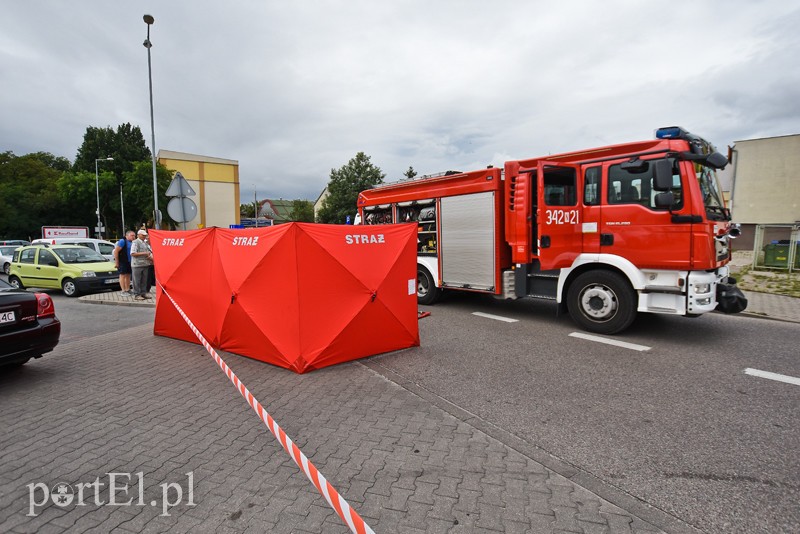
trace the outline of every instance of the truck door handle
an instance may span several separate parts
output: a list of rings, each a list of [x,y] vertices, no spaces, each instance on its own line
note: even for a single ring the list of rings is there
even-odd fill
[[[601,233],[600,238],[600,245],[603,246],[608,246],[613,245],[614,241],[614,237],[613,234],[603,233]]]
[[[549,235],[542,235],[540,239],[540,248],[549,248],[551,245],[551,240]]]

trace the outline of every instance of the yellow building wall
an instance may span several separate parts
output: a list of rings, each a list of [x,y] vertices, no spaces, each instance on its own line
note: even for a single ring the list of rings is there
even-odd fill
[[[177,153],[179,157],[187,156],[187,159],[178,159],[174,157],[159,157],[159,162],[174,172],[180,172],[195,192],[195,196],[189,198],[194,201],[198,209],[197,217],[186,223],[186,229],[194,229],[215,226],[227,228],[230,224],[240,224],[239,201],[239,183],[238,162],[232,164],[201,161],[205,159],[217,159],[197,156],[198,161],[191,160],[192,154]],[[170,219],[165,206],[161,209],[164,217]],[[176,154],[170,151],[170,155]]]
[[[216,226],[226,228],[231,224],[237,224],[237,221],[231,219],[230,214],[230,206],[236,203],[233,188],[228,184],[216,182],[204,182],[205,193],[204,197],[205,227]]]
[[[205,181],[235,183],[235,168],[230,165],[224,165],[209,163],[203,163]]]
[[[163,159],[158,161],[172,171],[180,172],[187,180],[196,179],[199,175],[200,162],[176,160],[170,159]]]
[[[797,186],[796,169],[800,168],[800,134],[780,137],[740,141],[735,144],[736,154],[734,184],[732,193],[733,217],[736,222],[747,224],[791,224],[800,219],[800,187]]]

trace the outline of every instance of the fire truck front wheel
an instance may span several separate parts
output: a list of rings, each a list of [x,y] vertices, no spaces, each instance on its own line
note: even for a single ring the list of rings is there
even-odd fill
[[[440,293],[440,289],[436,287],[435,283],[432,276],[425,267],[418,266],[417,277],[417,291],[418,303],[425,305],[434,304],[438,299]]]
[[[589,331],[602,334],[613,334],[623,331],[632,323],[636,316],[636,295],[632,287],[623,276],[615,272],[603,270],[585,272],[577,277],[570,285],[567,296],[567,305],[570,316],[582,328]]]

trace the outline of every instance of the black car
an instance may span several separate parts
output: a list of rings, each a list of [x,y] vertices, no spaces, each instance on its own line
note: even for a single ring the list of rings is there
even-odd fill
[[[61,324],[56,316],[53,301],[50,296],[44,293],[35,293],[14,288],[0,279],[0,366],[18,366],[27,362],[31,357],[38,358],[54,349],[59,340]]]

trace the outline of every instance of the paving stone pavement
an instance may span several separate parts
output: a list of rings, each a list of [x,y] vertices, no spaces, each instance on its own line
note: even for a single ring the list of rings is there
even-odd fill
[[[74,532],[247,532],[348,533],[348,529],[292,461],[201,346],[152,335],[152,326],[148,325],[62,345],[46,357],[17,370],[0,373],[0,532],[27,533]],[[353,362],[300,375],[247,358],[221,353],[244,383],[337,490],[377,533],[501,532],[646,533],[663,531],[642,517],[664,519],[640,502],[635,515],[603,498],[533,458],[512,439],[498,440],[468,414],[446,409],[385,377],[363,363]],[[44,487],[53,488],[61,482],[71,485],[73,500],[67,507],[49,503],[31,508],[30,490],[34,488],[33,503],[44,503]],[[125,505],[110,506],[110,473],[116,473],[114,500]],[[163,511],[163,493],[175,503],[181,487],[181,503]],[[688,531],[677,519],[668,531]],[[98,351],[97,346],[123,349]]]

